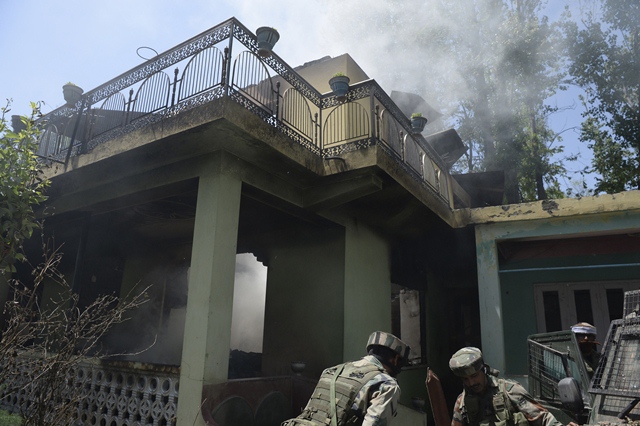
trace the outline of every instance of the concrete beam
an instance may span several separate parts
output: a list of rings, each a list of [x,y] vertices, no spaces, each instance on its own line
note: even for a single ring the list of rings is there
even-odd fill
[[[351,178],[311,188],[304,193],[304,207],[317,211],[324,210],[338,206],[376,192],[382,190],[382,180],[374,175],[368,175]]]

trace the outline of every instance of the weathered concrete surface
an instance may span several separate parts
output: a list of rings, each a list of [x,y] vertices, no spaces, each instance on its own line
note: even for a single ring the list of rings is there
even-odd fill
[[[606,213],[640,211],[640,191],[628,191],[620,193],[578,198],[549,200],[518,204],[470,209],[462,209],[454,211],[461,224],[487,224],[501,222],[511,222],[527,220],[546,219],[553,217],[572,217]]]

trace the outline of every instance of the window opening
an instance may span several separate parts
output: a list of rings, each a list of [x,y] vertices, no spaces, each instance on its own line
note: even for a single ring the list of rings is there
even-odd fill
[[[547,331],[558,331],[562,330],[562,326],[560,312],[560,305],[558,293],[557,291],[547,291],[543,293],[544,312],[546,327]]]
[[[621,289],[607,289],[606,292],[607,303],[609,312],[609,317],[610,321],[617,319],[622,318],[623,314],[624,298],[624,291]]]
[[[592,307],[590,290],[586,289],[587,290],[574,290],[574,297],[576,310],[577,322],[586,322],[592,324],[594,323],[593,311]]]
[[[230,347],[229,379],[249,377],[256,377],[261,374],[263,338],[266,295],[267,267],[257,260],[251,252],[236,255],[236,263]]]
[[[418,290],[413,290],[396,285],[392,285],[392,333],[399,337],[411,347],[411,352],[409,356],[411,364],[422,364],[426,362],[425,355],[426,355],[425,344],[426,331],[423,325],[425,323],[424,314],[424,293]]]
[[[579,322],[588,322],[598,329],[597,341],[604,341],[610,322],[614,319],[621,318],[622,314],[621,309],[623,296],[623,292],[640,288],[640,280],[617,280],[611,281],[548,283],[534,284],[534,293],[537,327],[539,333],[563,330],[569,330],[571,326]]]

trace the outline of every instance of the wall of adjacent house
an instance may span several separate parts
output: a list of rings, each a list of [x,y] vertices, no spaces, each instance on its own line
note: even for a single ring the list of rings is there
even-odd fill
[[[544,269],[558,263],[558,259],[543,259],[535,261],[527,262],[522,268],[538,269],[536,271],[508,272],[501,272],[500,277],[504,319],[505,346],[509,348],[506,369],[510,374],[517,375],[527,374],[527,336],[538,332],[536,322],[536,315],[533,288],[535,283],[559,283],[630,280],[640,278],[640,266],[564,269],[566,270]],[[633,263],[637,263],[638,253],[590,256],[576,256],[563,259],[564,265],[603,265]]]
[[[573,238],[637,233],[639,223],[637,213],[630,211],[596,214],[580,214],[580,208],[574,208],[567,217],[552,217],[544,219],[529,220],[525,217],[518,221],[506,215],[504,223],[496,222],[476,226],[476,243],[482,346],[485,358],[492,366],[502,371],[503,375],[526,375],[527,352],[526,337],[530,334],[537,332],[533,285],[537,283],[630,279],[638,277],[638,252],[616,253],[612,250],[610,254],[602,253],[602,247],[596,247],[598,255],[570,256],[560,254],[552,260],[523,261],[506,267],[502,266],[498,246],[524,240],[551,240],[555,238]],[[615,263],[620,264],[632,263],[626,267],[604,268],[574,268],[562,270],[562,267]],[[531,269],[552,265],[555,269],[532,271]],[[505,272],[504,269],[521,270],[520,272]]]
[[[344,54],[333,58],[324,58],[309,63],[310,66],[304,65],[296,68],[296,71],[309,83],[322,93],[326,93],[330,91],[329,81],[336,72],[341,72],[348,76],[350,80],[350,85],[370,79],[368,76],[349,54]]]

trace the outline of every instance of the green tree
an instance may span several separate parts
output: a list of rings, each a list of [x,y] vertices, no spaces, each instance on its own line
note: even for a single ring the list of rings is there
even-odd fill
[[[37,146],[38,129],[35,123],[35,118],[39,116],[39,104],[31,103],[32,115],[27,117],[14,117],[15,123],[21,129],[17,132],[10,128],[6,117],[10,110],[10,102],[1,108],[0,121],[0,238],[2,239],[0,249],[0,273],[10,273],[15,271],[14,262],[24,260],[22,249],[23,242],[30,237],[39,225],[34,212],[34,208],[46,200],[45,190],[49,185],[49,181],[43,175],[41,165],[35,154]]]
[[[556,110],[545,105],[545,100],[562,87],[560,83],[563,77],[562,58],[557,52],[562,35],[557,24],[550,24],[547,18],[540,15],[541,0],[507,0],[505,4],[504,20],[500,26],[498,34],[502,54],[494,72],[498,83],[495,102],[502,105],[494,107],[496,124],[495,140],[497,155],[497,168],[505,170],[507,178],[505,189],[509,203],[563,197],[556,177],[566,173],[563,165],[553,157],[563,151],[563,147],[557,144],[561,139],[548,126],[546,118]]]
[[[562,196],[557,179],[566,171],[557,157],[563,150],[559,136],[551,131],[546,118],[555,111],[545,106],[545,101],[562,87],[564,64],[560,49],[562,37],[561,27],[540,15],[545,0],[474,0],[458,1],[436,0],[381,0],[372,5],[363,1],[340,2],[328,0],[326,4],[333,19],[331,34],[349,51],[355,52],[364,69],[372,70],[382,86],[417,93],[443,113],[442,123],[431,123],[426,132],[440,131],[443,127],[454,127],[468,148],[467,152],[454,167],[454,172],[462,173],[501,170],[506,171],[507,201],[513,202]]]
[[[14,117],[13,129],[9,129],[6,117],[10,110],[10,102],[0,110],[0,219],[2,242],[0,254],[0,289],[9,295],[7,303],[2,307],[3,319],[0,336],[0,398],[20,395],[19,401],[14,407],[19,412],[19,418],[0,415],[2,419],[26,426],[48,426],[69,425],[77,421],[78,406],[84,398],[85,384],[77,373],[79,365],[88,357],[102,358],[100,341],[113,326],[127,320],[129,312],[147,301],[146,289],[120,298],[113,294],[101,295],[86,305],[82,303],[57,268],[62,258],[62,252],[53,242],[44,238],[44,224],[35,212],[47,199],[45,192],[50,183],[43,173],[43,164],[36,155],[39,132],[34,119],[39,116],[38,104],[32,104],[32,114],[28,117]],[[23,246],[27,240],[33,242],[36,230],[40,230],[42,260],[38,263],[25,256]],[[14,277],[16,260],[23,262],[30,273],[27,280],[21,281]],[[50,300],[43,300],[44,287],[56,288]]]
[[[598,0],[590,10],[583,10],[582,21],[567,23],[566,30],[570,44],[571,65],[570,70],[574,82],[584,90],[583,104],[585,109],[580,139],[593,149],[594,157],[592,166],[603,178],[597,178],[596,192],[614,193],[630,189],[640,189],[640,3],[636,0]]]
[[[434,95],[427,95],[428,99],[434,97],[449,108],[450,121],[468,147],[467,152],[453,170],[457,172],[478,172],[504,169],[506,201],[511,203],[564,196],[558,185],[558,177],[567,173],[557,156],[563,152],[560,136],[552,131],[546,120],[555,110],[545,105],[545,101],[563,87],[563,59],[560,49],[563,34],[558,23],[551,24],[546,17],[541,16],[542,0],[476,0],[469,2],[431,2],[430,14],[437,17],[423,26],[417,38],[424,57],[432,59],[424,66],[431,85],[437,88]],[[447,64],[447,69],[442,69],[440,64]]]

